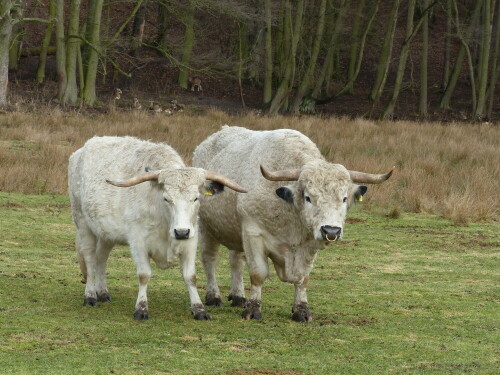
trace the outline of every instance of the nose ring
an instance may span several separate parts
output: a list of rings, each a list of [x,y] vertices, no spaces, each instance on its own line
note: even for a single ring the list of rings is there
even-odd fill
[[[327,236],[329,235],[327,233],[325,236],[328,242],[332,242],[337,240],[338,238],[338,237],[336,234],[333,239],[331,239]]]

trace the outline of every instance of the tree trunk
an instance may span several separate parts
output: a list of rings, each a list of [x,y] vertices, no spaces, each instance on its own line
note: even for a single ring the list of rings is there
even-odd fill
[[[389,17],[383,45],[378,64],[374,83],[369,97],[372,102],[377,102],[383,91],[387,78],[390,65],[390,60],[392,53],[395,32],[397,20],[400,0],[394,0],[394,2]]]
[[[476,6],[471,16],[469,26],[466,31],[466,34],[462,36],[459,30],[459,24],[456,24],[458,37],[461,41],[461,45],[456,58],[455,64],[452,71],[445,91],[441,99],[440,104],[440,108],[445,109],[450,109],[450,104],[451,98],[460,74],[465,56],[467,51],[467,44],[478,21],[481,9],[482,1],[477,1]],[[456,9],[456,4],[455,0],[452,0],[455,5]],[[456,17],[458,20],[458,13]]]
[[[316,98],[320,96],[323,86],[326,85],[327,89],[327,96],[329,91],[329,83],[334,71],[334,65],[335,53],[337,50],[338,39],[343,28],[344,17],[348,6],[350,4],[350,0],[341,0],[337,16],[332,18],[332,30],[330,38],[327,45],[327,53],[325,57],[314,89],[311,97]]]
[[[168,48],[167,44],[168,44],[167,34],[168,24],[168,10],[165,4],[159,1],[158,6],[158,30],[157,43],[159,47],[166,51]]]
[[[428,12],[423,16],[424,18],[422,24],[422,46],[421,53],[420,76],[420,88],[419,109],[419,113],[423,116],[427,116],[428,85],[428,63],[429,29],[428,24],[429,16]],[[429,0],[422,0],[422,9],[424,10],[428,8],[429,4]]]
[[[103,0],[92,0],[94,12],[93,16],[89,21],[86,26],[90,38],[88,41],[92,47],[88,55],[87,68],[85,75],[85,86],[83,92],[83,101],[89,105],[93,105],[97,102],[96,91],[96,84],[97,70],[100,51],[100,30]]]
[[[355,74],[357,62],[358,52],[360,42],[359,41],[359,36],[362,16],[365,6],[365,0],[360,0],[355,15],[354,22],[351,34],[351,46],[350,50],[348,70],[347,75],[347,81],[349,83],[344,91],[349,94],[354,94],[354,80],[353,78]]]
[[[499,74],[500,70],[500,1],[497,1],[496,11],[495,32],[495,45],[492,57],[492,69],[490,81],[489,94],[488,118],[491,122],[493,109],[494,102],[495,86],[498,79]]]
[[[67,82],[66,69],[66,50],[65,46],[64,23],[64,0],[55,0],[56,8],[56,20],[55,18],[56,26],[56,67],[58,86],[57,99],[63,102],[64,93],[66,86]]]
[[[142,45],[143,41],[145,25],[146,17],[146,10],[147,0],[143,2],[143,3],[136,12],[132,29],[132,39],[130,49],[130,56],[137,56],[139,50]]]
[[[286,0],[285,3],[285,11],[287,19],[284,23],[289,25],[290,29],[290,47],[289,45],[290,52],[287,57],[285,70],[283,79],[282,79],[271,102],[269,113],[273,115],[277,114],[282,109],[286,107],[286,103],[292,87],[294,79],[296,66],[296,61],[295,61],[300,34],[303,20],[304,6],[304,0],[297,0],[295,8],[296,9],[295,20],[292,25],[292,7],[290,1]]]
[[[2,0],[0,3],[0,108],[3,108],[7,106],[8,78],[9,54],[9,48],[12,31],[11,17],[12,1],[10,0]]]
[[[263,108],[267,108],[271,102],[272,96],[273,63],[273,56],[272,33],[272,7],[271,0],[264,0],[265,26],[265,70],[264,79],[263,102]]]
[[[79,29],[79,20],[81,0],[71,0],[69,12],[68,35],[67,45],[66,66],[66,71],[67,81],[65,91],[62,99],[64,103],[68,102],[73,104],[76,103],[78,97],[77,72],[77,63],[78,49],[80,48]]]
[[[451,54],[451,46],[452,24],[452,7],[451,0],[446,0],[446,11],[447,15],[446,30],[444,52],[444,58],[443,79],[442,88],[446,90],[450,76]]]
[[[180,69],[178,79],[179,86],[187,90],[188,86],[188,67],[191,60],[191,56],[193,48],[195,41],[194,24],[195,14],[195,5],[193,0],[189,0],[188,9],[185,22],[185,26],[184,43],[182,56]]]
[[[312,78],[316,65],[320,50],[321,43],[323,36],[325,22],[326,0],[321,0],[319,8],[319,15],[316,33],[312,46],[312,50],[308,65],[299,87],[296,92],[294,100],[290,112],[297,113],[304,97],[310,93],[312,82]]]
[[[11,43],[9,49],[9,70],[16,73],[19,69],[19,64],[24,36],[26,31],[25,30],[24,23],[19,22],[12,25],[11,39]],[[11,18],[14,20],[20,20],[23,16],[23,10],[30,4],[25,5],[25,0],[17,0],[17,2],[14,2],[11,12]]]
[[[383,114],[383,119],[392,119],[394,114],[395,105],[399,95],[404,75],[406,69],[406,65],[409,53],[411,38],[414,32],[414,16],[415,6],[416,0],[409,0],[407,20],[406,37],[401,50],[399,62],[395,81],[392,95],[390,100]]]
[[[491,0],[483,0],[482,40],[480,52],[480,56],[478,70],[478,95],[477,106],[475,109],[475,115],[476,119],[481,119],[485,117],[486,105],[486,92],[488,79],[489,56],[491,45],[492,23],[491,4]]]
[[[37,83],[43,83],[45,79],[45,75],[46,65],[48,50],[50,43],[53,31],[55,21],[56,11],[55,0],[49,0],[49,22],[46,28],[43,40],[40,49],[39,62],[36,75],[36,79]]]

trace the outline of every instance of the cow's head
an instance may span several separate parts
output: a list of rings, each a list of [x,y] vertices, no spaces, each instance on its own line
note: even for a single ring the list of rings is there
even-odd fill
[[[169,232],[170,236],[178,240],[183,240],[192,238],[195,234],[199,205],[199,194],[212,195],[223,192],[225,186],[241,193],[246,193],[246,190],[230,179],[220,174],[199,168],[184,167],[182,168],[171,168],[153,171],[146,167],[146,172],[142,174],[125,181],[117,182],[118,181],[105,180],[110,184],[121,187],[128,187],[136,185],[143,182],[149,181],[153,182],[152,188],[160,190],[162,201],[163,201],[161,209],[165,214],[170,225]]]
[[[392,175],[393,169],[386,174],[376,175],[359,172],[350,171],[340,164],[334,164],[321,160],[315,160],[305,164],[301,169],[286,170],[271,172],[261,165],[262,175],[267,179],[273,181],[295,181],[290,184],[277,189],[276,193],[280,198],[293,205],[298,211],[303,224],[312,234],[317,241],[334,241],[342,238],[344,224],[348,207],[355,201],[360,201],[367,190],[366,186],[357,184],[366,183],[380,183],[388,179]]]

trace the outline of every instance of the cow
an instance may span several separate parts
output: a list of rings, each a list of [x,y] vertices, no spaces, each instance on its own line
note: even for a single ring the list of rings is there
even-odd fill
[[[145,320],[149,318],[147,295],[147,284],[151,277],[150,257],[160,269],[164,269],[180,258],[183,277],[188,289],[193,317],[198,320],[211,320],[200,299],[196,286],[195,262],[198,236],[197,221],[200,194],[214,195],[222,192],[225,186],[242,193],[246,190],[223,175],[199,168],[187,167],[176,151],[166,144],[144,141],[131,137],[94,137],[87,141],[84,146],[70,156],[68,171],[69,190],[73,219],[76,226],[76,247],[81,270],[86,283],[84,305],[96,306],[98,302],[111,301],[106,278],[106,265],[109,254],[115,244],[128,244],[136,266],[139,285],[139,291],[134,314],[135,320]]]
[[[308,306],[306,287],[318,250],[322,249],[331,242],[342,239],[347,209],[355,201],[360,201],[368,188],[361,183],[381,183],[392,175],[392,170],[385,174],[376,175],[347,170],[343,165],[327,162],[313,142],[300,132],[288,129],[265,131],[254,131],[239,127],[223,126],[221,130],[211,135],[194,150],[193,165],[202,168],[208,168],[223,174],[249,189],[249,193],[244,195],[228,194],[223,198],[202,199],[200,209],[200,235],[202,262],[207,276],[206,305],[221,306],[221,296],[214,273],[219,245],[223,244],[229,249],[232,278],[232,284],[228,298],[234,306],[244,307],[243,319],[261,319],[261,288],[268,274],[268,257],[272,261],[279,279],[295,285],[295,297],[292,309],[292,319],[296,321],[312,321],[312,316]],[[245,258],[250,274],[251,287],[249,301],[245,297],[242,273]]]

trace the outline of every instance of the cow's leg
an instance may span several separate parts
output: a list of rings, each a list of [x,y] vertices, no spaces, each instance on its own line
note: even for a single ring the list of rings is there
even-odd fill
[[[76,246],[81,269],[84,274],[84,278],[86,282],[84,301],[83,306],[97,306],[96,281],[96,246],[97,240],[94,234],[85,226],[81,226],[77,228],[76,239]]]
[[[209,234],[203,230],[201,222],[200,226],[201,242],[200,240],[201,256],[202,262],[207,280],[205,303],[206,305],[221,306],[222,302],[220,292],[216,278],[216,269],[217,257],[220,244]]]
[[[148,307],[147,294],[147,285],[151,277],[151,269],[147,253],[141,250],[145,247],[141,246],[133,246],[131,243],[131,251],[133,259],[136,265],[139,287],[138,297],[136,302],[134,315],[134,319],[139,320],[145,320],[149,319]]]
[[[192,246],[187,247],[181,254],[182,274],[188,290],[191,304],[192,314],[196,320],[211,320],[210,315],[206,312],[197,290],[196,283],[196,272],[195,267],[197,239],[190,239],[194,242]]]
[[[312,321],[312,315],[309,309],[308,304],[306,289],[309,277],[305,276],[301,283],[295,283],[295,296],[294,305],[292,309],[292,320],[300,322],[308,322]]]
[[[245,308],[242,314],[243,319],[253,319],[260,320],[262,317],[261,307],[262,301],[261,294],[262,286],[268,274],[268,265],[263,240],[261,236],[248,234],[243,231],[242,235],[245,254],[250,275],[251,287],[250,297],[246,304]]]
[[[245,307],[246,303],[246,299],[245,297],[243,277],[244,262],[243,255],[245,254],[239,251],[231,250],[229,252],[230,267],[231,265],[232,283],[231,290],[228,298],[231,302],[231,306],[241,307]]]
[[[97,243],[96,252],[96,286],[97,298],[99,302],[111,302],[111,299],[107,285],[106,272],[106,267],[108,258],[111,251],[113,247],[113,243],[108,242],[101,239],[99,239]]]

